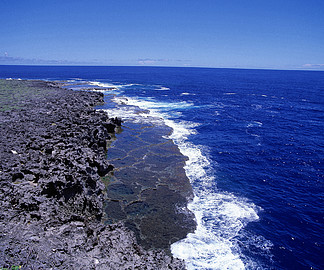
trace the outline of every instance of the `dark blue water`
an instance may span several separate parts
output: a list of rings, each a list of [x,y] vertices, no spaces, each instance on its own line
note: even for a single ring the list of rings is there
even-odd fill
[[[324,185],[324,72],[188,68],[120,67],[66,67],[0,66],[0,78],[44,79],[61,80],[78,78],[117,86],[116,97],[129,96],[129,103],[149,109],[156,115],[160,115],[175,131],[172,138],[184,154],[190,157],[186,170],[194,188],[196,197],[190,208],[195,213],[199,225],[196,233],[173,245],[172,250],[175,255],[185,259],[189,269],[324,269],[323,237],[324,233]]]

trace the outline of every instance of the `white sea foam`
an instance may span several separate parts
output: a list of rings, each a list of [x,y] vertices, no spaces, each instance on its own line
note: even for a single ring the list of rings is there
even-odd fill
[[[263,145],[261,143],[261,136],[258,134],[253,133],[250,128],[257,128],[262,127],[263,123],[258,121],[253,121],[249,123],[246,126],[247,130],[246,128],[246,133],[256,138],[257,139],[256,142],[258,146],[259,146]],[[256,129],[251,129],[254,130]]]
[[[257,121],[253,121],[247,124],[247,128],[254,127],[260,127],[264,124],[261,122]]]
[[[105,88],[113,88],[120,89],[126,87],[137,85],[139,84],[122,84],[108,83],[104,83],[96,81],[90,81],[89,84],[92,85]]]
[[[90,85],[106,88],[117,88],[118,86],[119,85],[115,85],[110,83],[105,83],[94,81],[89,82]]]
[[[161,86],[157,86],[160,87],[154,90],[159,91],[166,91],[170,90],[170,88]]]
[[[196,232],[188,234],[187,238],[177,242],[171,246],[171,250],[174,256],[185,260],[188,269],[245,269],[240,250],[236,242],[235,237],[239,235],[244,226],[249,222],[258,220],[257,207],[253,204],[241,198],[238,198],[229,193],[219,192],[215,186],[215,178],[210,168],[211,165],[208,157],[203,154],[202,147],[194,145],[187,140],[188,136],[195,133],[195,124],[191,123],[177,123],[171,120],[165,119],[167,125],[171,126],[174,130],[170,137],[179,146],[181,153],[189,157],[185,167],[186,173],[193,186],[195,195],[193,201],[187,206],[195,215],[197,223]]]
[[[193,95],[193,96],[197,94],[192,93],[184,92],[179,95],[182,96]]]
[[[171,127],[173,131],[169,138],[173,140],[178,146],[182,154],[190,158],[186,161],[185,170],[187,175],[193,187],[194,193],[194,197],[193,201],[189,203],[188,207],[195,215],[197,223],[197,227],[194,233],[189,233],[186,238],[171,245],[171,251],[174,256],[184,260],[188,269],[255,269],[259,267],[256,263],[242,254],[238,241],[238,237],[244,234],[244,228],[247,223],[258,220],[259,218],[257,213],[260,208],[243,198],[236,197],[233,194],[219,191],[216,186],[215,172],[203,146],[193,144],[190,140],[190,136],[197,133],[196,128],[198,124],[187,121],[179,121],[179,119],[172,118],[173,111],[188,108],[194,104],[183,102],[157,102],[153,99],[125,98],[117,96],[113,100],[121,105],[115,110],[108,109],[110,116],[120,116],[137,121],[147,120],[165,124]],[[131,107],[123,107],[123,105],[128,105]],[[267,246],[261,243],[262,246]]]
[[[125,104],[133,106],[136,106],[146,110],[149,110],[151,116],[153,117],[167,119],[170,115],[171,114],[172,116],[179,117],[182,113],[178,111],[192,107],[193,105],[192,103],[183,101],[184,102],[157,102],[153,99],[146,98],[146,99],[135,98],[127,97],[127,99],[118,97],[115,97],[113,101],[117,102],[119,104]]]
[[[187,269],[246,269],[241,256],[240,250],[235,239],[247,222],[259,219],[253,205],[241,200],[230,194],[220,193],[214,193],[207,190],[209,189],[202,189],[195,197],[192,203],[189,204],[189,209],[194,212],[197,220],[197,228],[195,232],[188,234],[186,238],[173,244],[171,248],[173,255],[186,261]]]

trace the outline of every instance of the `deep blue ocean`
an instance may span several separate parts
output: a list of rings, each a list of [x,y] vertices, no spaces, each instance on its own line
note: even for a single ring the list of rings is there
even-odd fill
[[[8,78],[85,81],[98,86],[115,86],[114,94],[116,102],[126,97],[128,103],[149,110],[151,114],[158,116],[175,131],[169,136],[176,143],[183,154],[189,157],[185,169],[194,189],[195,197],[189,206],[196,216],[198,225],[197,230],[186,238],[172,245],[171,250],[174,256],[185,259],[188,269],[324,269],[324,101],[324,72],[316,71],[289,71],[193,68],[139,67],[82,67],[0,66],[0,78]]]

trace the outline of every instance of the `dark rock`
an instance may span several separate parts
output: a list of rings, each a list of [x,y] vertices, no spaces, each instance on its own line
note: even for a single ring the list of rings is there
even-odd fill
[[[102,124],[104,125],[104,126],[108,132],[109,133],[114,133],[115,131],[115,127],[117,126],[113,123],[108,123],[106,122]]]
[[[12,177],[12,181],[22,180],[24,178],[24,174],[20,172],[17,172],[13,173]]]
[[[116,117],[114,118],[110,118],[110,119],[115,125],[120,126],[121,126],[121,125],[123,121],[122,122],[121,118]]]
[[[92,106],[103,102],[103,93],[79,92],[61,88],[58,83],[39,81],[14,81],[2,81],[7,84],[9,90],[2,90],[1,101],[4,96],[8,111],[0,111],[0,267],[20,264],[23,269],[183,269],[183,262],[166,255],[164,251],[151,250],[147,251],[137,244],[134,235],[122,224],[103,226],[105,188],[101,178],[114,168],[106,161],[106,141],[110,139],[109,133],[113,133],[115,129],[122,121],[118,118],[110,119],[104,111],[95,111]],[[132,194],[133,190],[117,185],[111,192]],[[124,214],[115,202],[110,207],[112,215],[116,216]],[[135,205],[126,210],[131,212],[137,209]]]
[[[95,162],[95,166],[97,167],[99,176],[105,176],[108,172],[112,171],[114,167],[113,166],[109,164],[107,160],[100,160]]]

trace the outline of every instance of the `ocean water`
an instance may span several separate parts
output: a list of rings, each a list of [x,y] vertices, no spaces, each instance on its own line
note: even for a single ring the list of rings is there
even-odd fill
[[[116,96],[113,100],[146,109],[147,114],[173,128],[173,132],[170,136],[183,154],[189,157],[185,167],[186,173],[194,189],[194,198],[188,207],[195,215],[198,228],[184,239],[172,244],[171,250],[174,255],[185,260],[188,269],[324,269],[324,200],[324,72],[227,69],[137,67],[48,67],[26,66],[0,66],[0,78],[62,80],[104,87],[115,87],[105,92]],[[132,112],[113,110],[112,114],[133,118]]]

